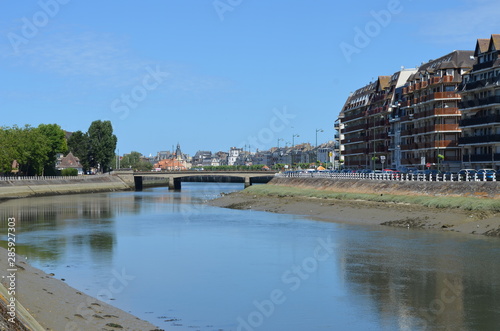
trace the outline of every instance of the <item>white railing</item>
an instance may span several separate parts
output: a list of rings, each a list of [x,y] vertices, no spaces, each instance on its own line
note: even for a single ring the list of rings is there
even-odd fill
[[[495,175],[491,177],[485,174],[476,174],[468,176],[457,174],[433,174],[411,173],[342,173],[320,172],[287,172],[285,173],[279,173],[275,175],[276,177],[289,178],[319,178],[342,179],[359,179],[374,180],[397,181],[437,181],[441,182],[454,181],[496,181],[497,179]]]
[[[107,174],[104,174],[100,175],[90,175],[68,176],[0,176],[0,180],[5,181],[13,181],[34,180],[56,180],[77,179],[90,179],[105,176],[110,176]]]

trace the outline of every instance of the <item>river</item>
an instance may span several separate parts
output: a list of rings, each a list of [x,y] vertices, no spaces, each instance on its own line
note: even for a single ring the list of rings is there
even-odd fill
[[[184,183],[181,192],[173,192],[165,188],[148,189],[141,192],[121,192],[30,198],[6,201],[0,204],[0,217],[4,219],[13,216],[18,220],[17,237],[17,253],[27,256],[32,265],[65,280],[69,285],[168,330],[493,330],[500,325],[500,240],[459,234],[313,221],[302,217],[244,210],[231,210],[208,206],[204,202],[225,193],[242,189],[243,184],[218,184]],[[7,233],[3,223],[2,233]]]

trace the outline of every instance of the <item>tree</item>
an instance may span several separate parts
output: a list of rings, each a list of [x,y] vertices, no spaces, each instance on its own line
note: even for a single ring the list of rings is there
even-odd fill
[[[87,172],[90,168],[90,164],[89,160],[90,154],[90,147],[88,134],[81,131],[75,131],[70,136],[67,143],[69,151],[71,151],[74,156],[79,158],[81,164],[84,172]]]
[[[129,154],[124,155],[124,156],[120,162],[120,167],[123,168],[131,168],[135,170],[142,171],[148,171],[152,169],[153,165],[148,161],[142,160],[142,154],[138,152],[134,151],[133,151]]]
[[[89,160],[91,166],[98,168],[100,171],[105,172],[109,169],[112,164],[117,142],[117,138],[113,133],[113,129],[110,121],[104,121],[99,120],[92,122],[88,130],[89,146],[90,156]]]
[[[49,147],[49,143],[48,139],[38,128],[34,128],[28,125],[23,128],[20,128],[16,126],[10,129],[15,146],[15,159],[19,162],[20,166],[19,168],[22,174],[29,175],[42,175],[44,167],[48,161]]]
[[[16,150],[14,137],[11,129],[7,128],[0,128],[0,173],[10,173],[12,170],[12,162],[17,159],[17,150]]]
[[[58,153],[66,153],[68,149],[66,140],[65,133],[58,124],[40,124],[37,129],[47,138],[48,146],[47,160],[44,166],[43,173],[47,175],[55,175],[55,167],[56,157]]]

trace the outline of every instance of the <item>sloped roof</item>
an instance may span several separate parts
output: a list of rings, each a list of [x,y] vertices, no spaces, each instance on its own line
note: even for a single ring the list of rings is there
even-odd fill
[[[474,52],[465,50],[456,50],[437,59],[429,61],[421,66],[418,71],[421,72],[427,71],[428,72],[437,69],[465,68],[463,69],[471,68],[475,62],[473,58]]]
[[[492,34],[491,37],[489,45],[489,49],[490,51],[493,50],[493,46],[495,50],[500,50],[500,34]]]
[[[80,163],[78,158],[76,157],[70,152],[68,155],[62,158],[57,167],[57,168],[61,169],[70,168],[82,168],[82,166]]]
[[[488,51],[488,50],[490,43],[490,39],[477,39],[476,47],[475,49],[474,56],[476,57],[480,54]]]
[[[380,90],[382,90],[388,87],[389,87],[389,83],[391,79],[391,76],[380,76],[378,77],[379,85]]]

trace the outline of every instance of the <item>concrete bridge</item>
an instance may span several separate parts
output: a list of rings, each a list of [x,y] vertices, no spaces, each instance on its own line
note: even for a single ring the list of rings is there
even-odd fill
[[[115,171],[113,174],[120,177],[134,186],[137,191],[142,190],[143,182],[151,178],[168,178],[168,189],[181,190],[181,182],[239,182],[244,183],[246,188],[254,183],[267,183],[274,177],[275,173],[274,171],[179,171],[143,172],[121,171]]]

